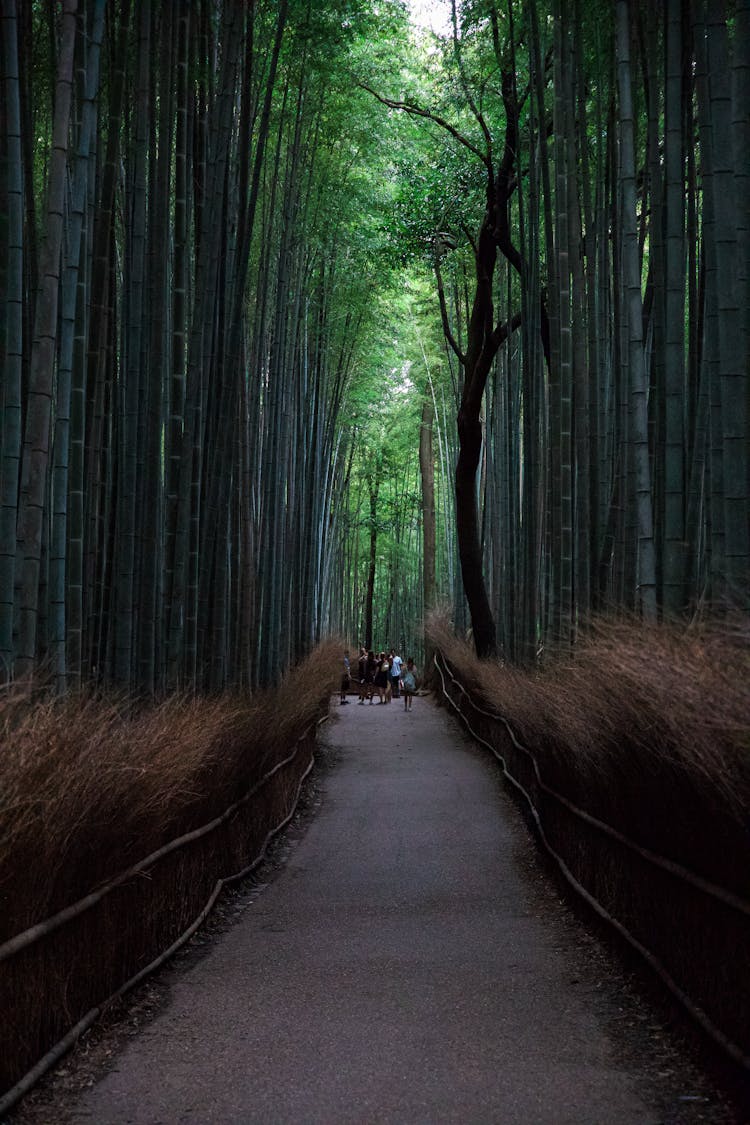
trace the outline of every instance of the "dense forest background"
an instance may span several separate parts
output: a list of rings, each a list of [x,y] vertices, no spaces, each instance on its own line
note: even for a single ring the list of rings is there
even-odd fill
[[[0,348],[3,398],[0,443],[0,673],[5,680],[41,671],[61,688],[92,682],[146,692],[272,683],[326,633],[418,650],[425,611],[446,602],[459,632],[470,628],[478,651],[521,660],[569,646],[592,613],[615,610],[652,620],[749,608],[748,361],[750,354],[750,1],[447,0],[445,35],[418,30],[401,0],[0,0]]]

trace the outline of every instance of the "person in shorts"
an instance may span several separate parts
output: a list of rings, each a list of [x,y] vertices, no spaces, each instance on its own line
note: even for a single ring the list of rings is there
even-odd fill
[[[412,700],[416,692],[416,671],[413,657],[408,657],[405,670],[402,673],[402,681],[404,700],[404,707],[405,711],[411,711],[412,707]]]
[[[382,704],[389,702],[388,698],[389,676],[390,666],[385,653],[381,652],[378,658],[377,666],[374,681],[374,685],[379,697],[379,703]]]

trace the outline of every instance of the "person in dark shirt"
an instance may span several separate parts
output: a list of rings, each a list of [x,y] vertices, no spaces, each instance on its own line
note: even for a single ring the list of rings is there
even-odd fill
[[[340,693],[340,706],[349,702],[345,696],[350,686],[350,667],[349,654],[348,650],[344,653],[343,660]]]
[[[358,661],[359,691],[359,704],[364,704],[368,694],[367,670],[368,656],[366,648],[363,645],[360,649],[360,653]]]

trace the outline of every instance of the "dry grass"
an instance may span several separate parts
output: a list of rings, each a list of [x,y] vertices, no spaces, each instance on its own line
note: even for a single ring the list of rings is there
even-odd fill
[[[636,841],[748,894],[750,887],[750,627],[747,622],[703,625],[689,629],[610,620],[594,623],[573,654],[535,672],[478,660],[468,646],[454,637],[444,619],[432,619],[430,637],[451,662],[467,687],[472,686],[488,707],[506,716],[521,741],[537,755],[544,780],[594,815],[614,825]]]
[[[251,697],[237,693],[197,699],[177,697],[135,710],[125,699],[102,700],[83,696],[41,701],[19,694],[6,695],[0,702],[0,918],[0,941],[59,910],[142,859],[169,840],[216,817],[287,754],[338,686],[341,644],[334,639],[319,646],[306,661],[291,671],[278,689]]]

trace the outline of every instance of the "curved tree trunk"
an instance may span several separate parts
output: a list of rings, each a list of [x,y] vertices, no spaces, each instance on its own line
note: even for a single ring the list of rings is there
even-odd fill
[[[458,414],[459,453],[455,472],[456,526],[463,585],[470,612],[474,644],[478,656],[482,659],[492,656],[496,650],[496,628],[490,605],[483,574],[477,493],[477,476],[482,446],[482,428],[478,412],[462,404]]]

